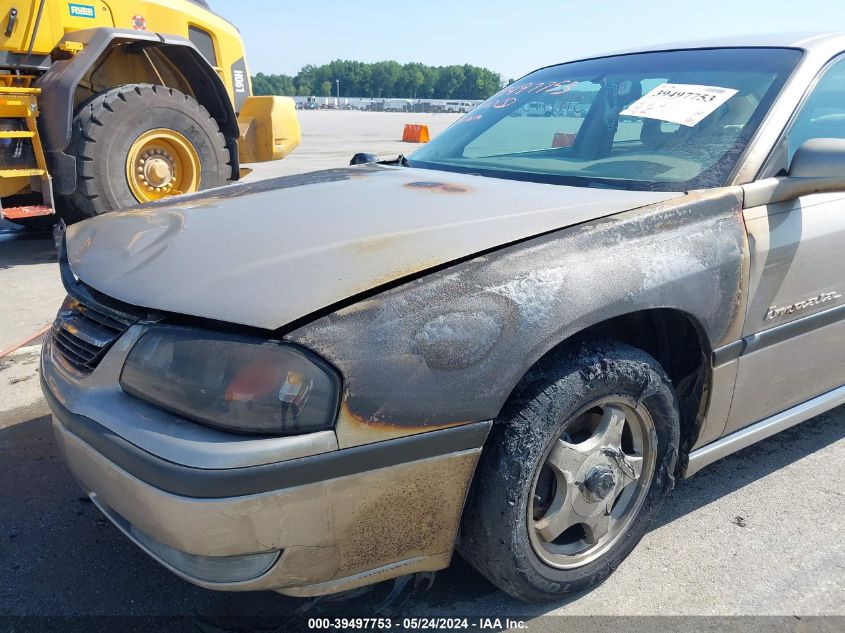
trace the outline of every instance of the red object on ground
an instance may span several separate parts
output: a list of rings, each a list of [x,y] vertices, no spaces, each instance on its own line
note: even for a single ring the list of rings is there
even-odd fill
[[[574,144],[576,139],[576,135],[572,133],[563,133],[559,132],[554,135],[552,143],[552,148],[561,148],[572,147]]]
[[[44,205],[34,205],[30,206],[24,206],[4,208],[0,213],[0,217],[11,220],[50,215],[54,212],[51,207]]]
[[[47,333],[52,326],[52,324],[48,324],[48,325],[39,330],[22,341],[0,352],[0,359],[8,355]]]

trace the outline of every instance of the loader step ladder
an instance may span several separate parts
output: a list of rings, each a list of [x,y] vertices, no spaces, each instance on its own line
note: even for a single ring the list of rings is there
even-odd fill
[[[42,90],[31,86],[33,78],[13,75],[0,75],[0,118],[22,120],[26,129],[14,130],[0,130],[0,143],[4,140],[30,139],[34,160],[34,165],[12,167],[0,164],[0,192],[5,196],[14,194],[27,187],[24,179],[37,179],[38,186],[29,185],[34,193],[40,189],[42,203],[0,208],[0,219],[13,220],[50,215],[55,212],[51,178],[49,174],[37,127],[38,107],[38,98]]]

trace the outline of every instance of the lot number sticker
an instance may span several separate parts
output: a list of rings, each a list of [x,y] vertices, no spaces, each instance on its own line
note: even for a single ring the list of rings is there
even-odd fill
[[[735,89],[701,85],[664,83],[658,86],[620,112],[621,115],[635,116],[661,120],[691,127],[696,125],[737,93]]]

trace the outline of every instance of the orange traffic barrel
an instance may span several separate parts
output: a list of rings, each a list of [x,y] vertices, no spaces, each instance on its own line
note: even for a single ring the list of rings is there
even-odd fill
[[[402,142],[419,143],[427,143],[430,139],[429,131],[427,125],[411,124],[406,124],[404,127]]]

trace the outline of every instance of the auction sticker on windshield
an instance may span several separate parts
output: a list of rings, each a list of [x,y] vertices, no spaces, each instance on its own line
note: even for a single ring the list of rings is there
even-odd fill
[[[686,84],[663,83],[655,88],[620,112],[621,115],[637,116],[671,122],[690,127],[694,126],[726,102],[739,91],[733,89],[720,87]]]

